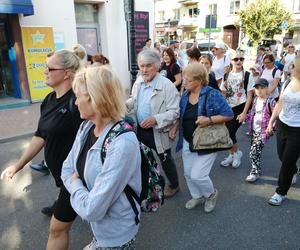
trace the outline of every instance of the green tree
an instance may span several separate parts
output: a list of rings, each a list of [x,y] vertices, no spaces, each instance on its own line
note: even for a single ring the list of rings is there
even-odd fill
[[[244,9],[240,11],[239,16],[240,17],[241,29],[250,39],[256,43],[259,43],[262,39],[269,38],[273,38],[274,34],[282,33],[281,27],[282,21],[285,20],[288,25],[288,30],[291,26],[292,22],[292,17],[291,13],[284,8],[280,0],[255,0]]]

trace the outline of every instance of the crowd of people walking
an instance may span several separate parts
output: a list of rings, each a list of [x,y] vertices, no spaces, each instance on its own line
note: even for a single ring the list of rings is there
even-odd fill
[[[136,200],[130,202],[124,190],[129,185],[136,194],[140,194],[142,187],[141,157],[139,143],[143,143],[157,154],[168,183],[164,190],[164,198],[171,198],[180,191],[179,177],[171,149],[173,141],[178,139],[176,149],[182,152],[184,175],[191,197],[185,204],[186,209],[192,209],[203,203],[206,214],[214,211],[218,196],[222,191],[215,188],[210,174],[219,150],[228,150],[229,154],[219,165],[238,169],[242,162],[249,166],[249,175],[244,179],[251,184],[262,176],[262,150],[268,139],[276,132],[277,150],[281,165],[276,192],[268,201],[271,205],[281,205],[297,175],[297,161],[300,155],[300,145],[298,141],[300,134],[300,58],[294,54],[294,46],[290,44],[279,60],[283,68],[276,66],[278,59],[272,52],[266,53],[266,47],[259,47],[255,65],[248,72],[244,66],[245,56],[240,50],[231,55],[226,54],[224,42],[218,41],[211,49],[211,53],[202,55],[196,44],[188,49],[173,40],[168,48],[162,49],[158,41],[152,49],[151,39],[147,39],[145,46],[137,57],[139,74],[132,88],[131,94],[126,101],[124,87],[104,55],[98,54],[88,57],[82,45],[74,45],[73,51],[61,50],[50,54],[46,61],[46,84],[54,90],[46,97],[41,105],[41,114],[35,135],[17,163],[10,166],[2,172],[1,179],[11,179],[44,148],[45,162],[54,179],[59,191],[58,198],[50,208],[51,221],[47,246],[47,250],[68,249],[70,228],[77,215],[90,223],[94,238],[84,249],[135,249],[135,237],[139,229],[139,224],[136,219],[136,212],[140,213],[140,205]],[[199,128],[206,128],[211,132],[221,126],[225,128],[230,145],[224,148],[220,147],[221,138],[214,138],[216,142],[205,139],[205,149],[196,149],[195,138]],[[122,133],[110,143],[104,160],[101,159],[106,137],[114,126],[127,116],[132,117],[135,122],[135,132]],[[243,152],[239,149],[237,131],[243,122],[249,123],[249,135],[251,139],[249,159],[243,158]],[[133,202],[138,211],[133,211],[131,202]]]

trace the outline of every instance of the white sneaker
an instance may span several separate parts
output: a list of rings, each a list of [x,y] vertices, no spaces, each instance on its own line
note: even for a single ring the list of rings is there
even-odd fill
[[[201,198],[193,199],[189,200],[185,205],[186,208],[188,209],[192,209],[196,207],[196,206],[205,202],[205,201],[204,197],[199,197]]]
[[[256,181],[259,177],[259,175],[257,174],[250,174],[246,177],[246,181],[252,183]]]
[[[97,247],[96,246],[97,241],[96,240],[94,237],[91,242],[86,246],[82,249],[85,250],[96,250]]]
[[[220,162],[221,166],[226,167],[230,166],[233,162],[233,154],[229,154],[228,157],[226,157],[221,163]]]
[[[232,166],[233,168],[237,168],[239,167],[241,163],[241,159],[243,155],[242,151],[239,150],[233,154],[233,159]]]
[[[215,191],[210,197],[206,198],[205,204],[204,207],[204,211],[207,213],[209,213],[213,211],[215,207],[218,195],[218,191],[216,188]]]
[[[292,180],[291,185],[295,185],[297,182],[298,177],[297,174],[294,174]]]
[[[283,201],[286,197],[286,196],[275,193],[270,199],[268,202],[270,205],[279,206],[280,206]]]

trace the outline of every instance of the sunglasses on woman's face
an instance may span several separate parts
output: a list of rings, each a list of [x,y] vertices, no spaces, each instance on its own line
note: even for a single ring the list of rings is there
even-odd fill
[[[239,61],[243,62],[245,58],[241,57],[242,58],[233,58],[232,60],[236,62]]]

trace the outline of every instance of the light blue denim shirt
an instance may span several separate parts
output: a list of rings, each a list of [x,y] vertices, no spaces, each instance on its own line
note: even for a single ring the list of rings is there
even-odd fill
[[[141,85],[138,95],[137,102],[137,120],[140,125],[142,121],[152,116],[151,108],[151,104],[150,100],[152,96],[153,92],[153,91],[156,87],[158,79],[157,74],[154,79],[148,84],[147,85],[143,82]]]
[[[87,137],[89,131],[93,124],[91,121],[84,122],[80,127],[71,150],[63,165],[61,177],[64,184],[71,195],[70,200],[73,208],[79,216],[90,223],[94,236],[97,241],[97,247],[110,247],[121,246],[134,238],[140,226],[135,224],[135,214],[123,190],[127,184],[139,195],[141,191],[141,160],[139,144],[135,134],[131,132],[121,134],[111,142],[108,148],[104,163],[102,165],[101,156],[101,151],[103,142],[106,135],[113,125],[112,123],[108,124],[104,129],[96,142],[88,151],[84,171],[84,178],[87,185],[87,189],[79,178],[71,182],[72,175],[77,171],[76,166],[78,157]],[[139,212],[141,207],[136,203]]]

